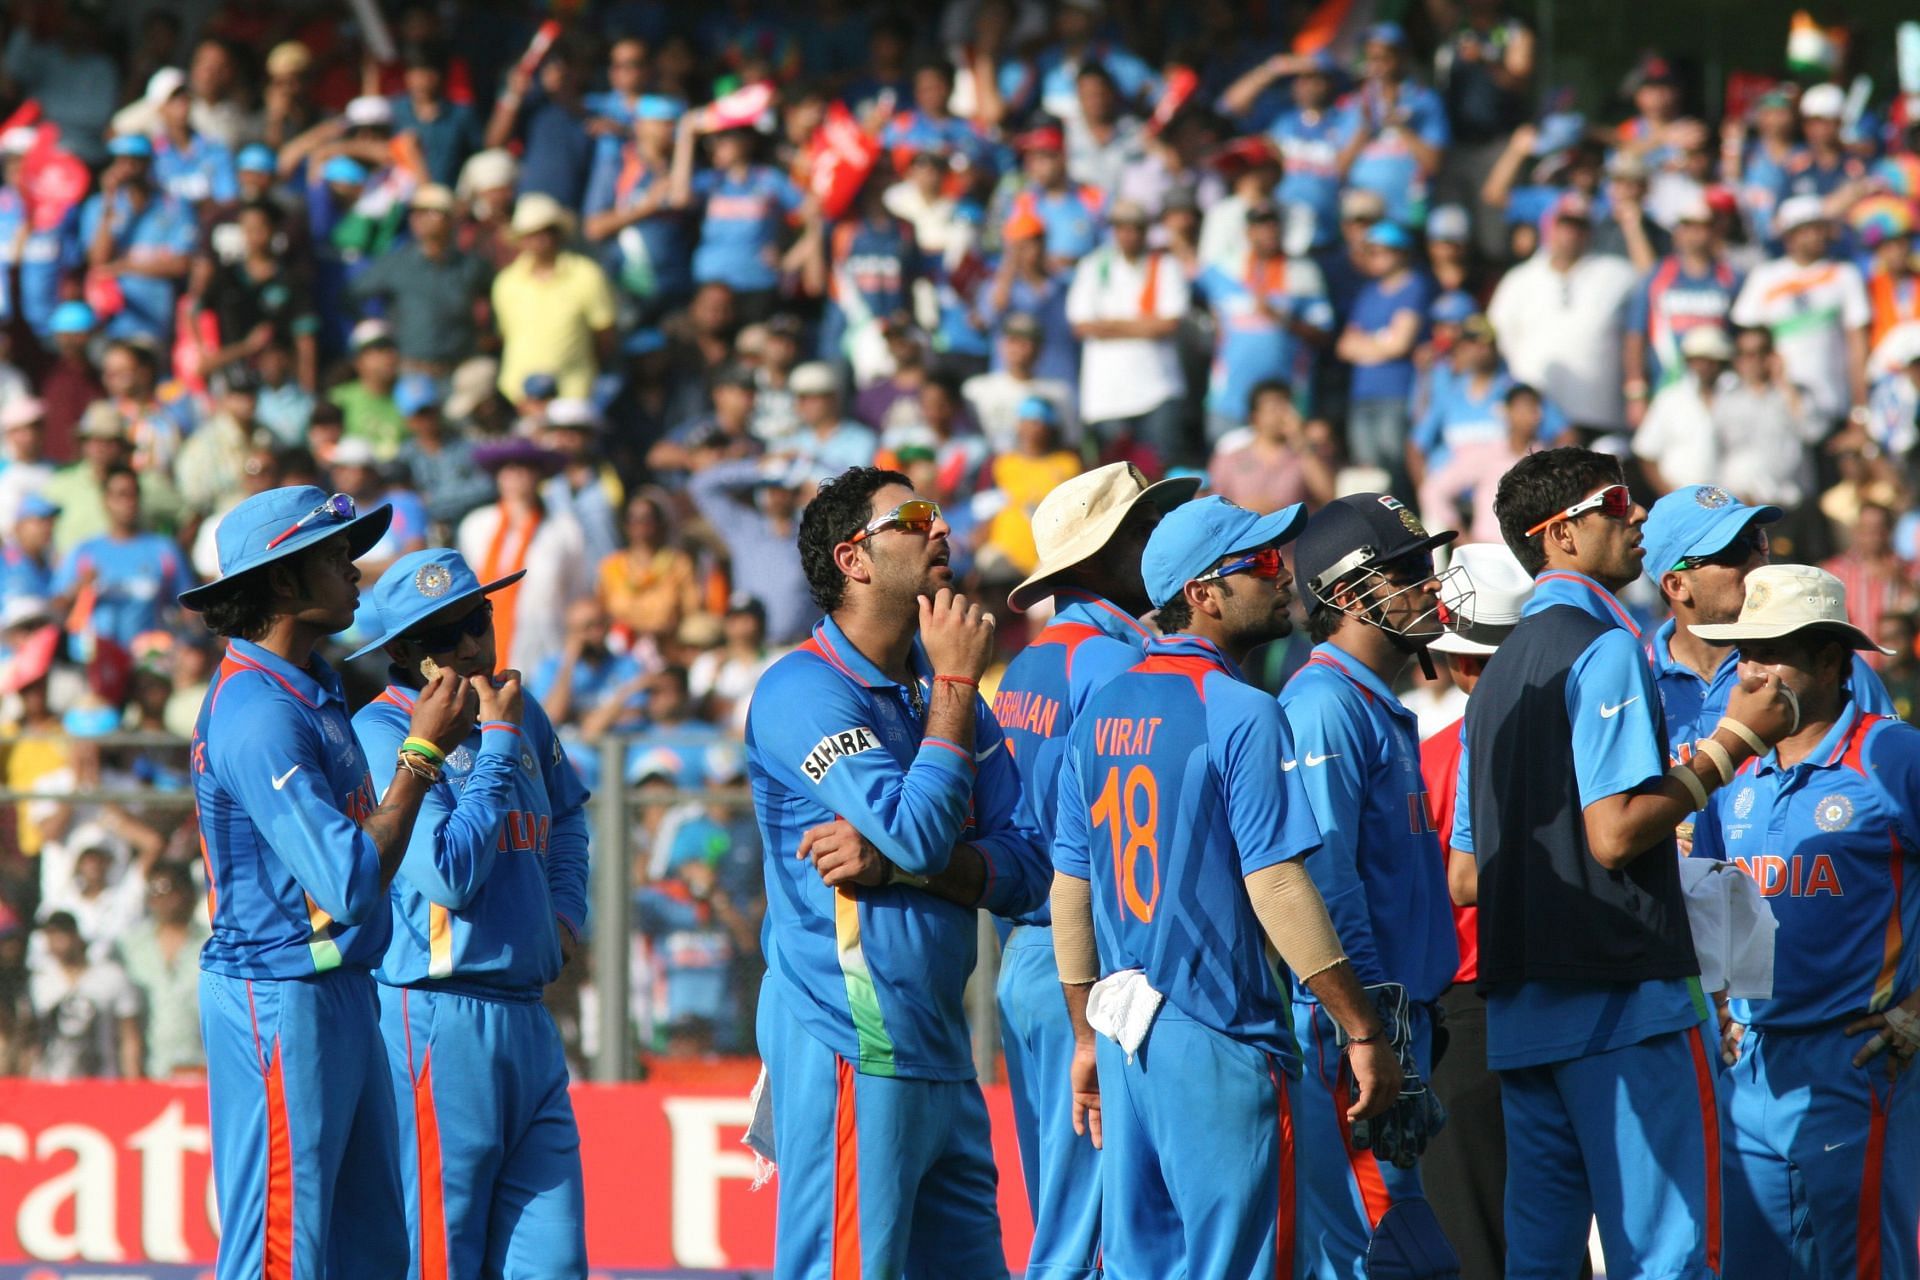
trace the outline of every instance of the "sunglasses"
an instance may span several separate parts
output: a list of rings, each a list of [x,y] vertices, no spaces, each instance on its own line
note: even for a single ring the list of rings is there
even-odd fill
[[[1678,572],[1712,566],[1734,568],[1744,565],[1755,553],[1766,555],[1770,552],[1770,540],[1765,530],[1757,526],[1748,526],[1728,544],[1718,551],[1710,554],[1683,557],[1674,564],[1673,571]]]
[[[941,519],[941,510],[937,503],[922,498],[903,503],[890,512],[871,521],[847,540],[849,544],[856,544],[890,528],[898,528],[921,534],[930,533],[934,523]]]
[[[1285,570],[1280,549],[1276,547],[1269,547],[1226,561],[1211,571],[1198,577],[1194,581],[1210,581],[1222,579],[1234,574],[1245,573],[1258,579],[1270,580],[1280,577]]]
[[[1614,484],[1546,518],[1527,530],[1526,536],[1530,537],[1542,531],[1556,521],[1574,519],[1596,509],[1608,519],[1626,520],[1633,510],[1633,499],[1626,484]]]
[[[345,521],[354,520],[358,513],[353,497],[348,495],[335,493],[268,542],[266,549],[272,550],[302,529],[323,518]]]
[[[428,653],[449,653],[458,648],[462,639],[469,637],[478,639],[491,630],[493,623],[493,608],[490,601],[483,601],[480,607],[464,617],[432,627],[416,629],[404,637]]]

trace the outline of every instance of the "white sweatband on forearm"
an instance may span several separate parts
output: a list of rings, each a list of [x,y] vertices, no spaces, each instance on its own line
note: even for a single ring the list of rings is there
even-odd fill
[[[1294,859],[1252,872],[1244,880],[1253,908],[1271,944],[1302,983],[1348,959],[1323,901],[1302,860]]]
[[[1061,982],[1067,984],[1092,983],[1099,978],[1099,960],[1092,919],[1090,882],[1056,870],[1051,891],[1051,906],[1054,954]]]

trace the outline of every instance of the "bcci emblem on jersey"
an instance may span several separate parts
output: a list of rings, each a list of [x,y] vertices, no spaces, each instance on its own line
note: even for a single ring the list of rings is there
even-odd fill
[[[823,780],[826,774],[841,758],[876,749],[879,744],[872,731],[865,727],[853,727],[824,736],[809,752],[803,762],[802,769],[808,778],[817,783]]]
[[[1822,831],[1837,832],[1847,827],[1852,819],[1854,810],[1851,802],[1845,795],[1833,794],[1820,800],[1815,810],[1815,823]]]

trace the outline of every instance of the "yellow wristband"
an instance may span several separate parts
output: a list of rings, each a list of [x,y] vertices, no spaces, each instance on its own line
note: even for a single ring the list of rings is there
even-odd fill
[[[1716,725],[1716,729],[1724,728],[1746,743],[1756,756],[1765,756],[1769,748],[1752,729],[1740,721],[1728,716],[1721,719]]]
[[[446,757],[432,742],[417,736],[407,736],[399,748],[403,752],[409,752],[423,756],[435,764],[443,763]]]
[[[1698,753],[1706,756],[1714,765],[1720,777],[1721,786],[1732,782],[1734,774],[1734,767],[1730,752],[1722,745],[1708,737],[1700,740],[1695,744]]]
[[[1678,764],[1670,768],[1667,776],[1678,780],[1688,792],[1695,810],[1704,809],[1708,802],[1708,794],[1704,785],[1696,773],[1688,765]]]

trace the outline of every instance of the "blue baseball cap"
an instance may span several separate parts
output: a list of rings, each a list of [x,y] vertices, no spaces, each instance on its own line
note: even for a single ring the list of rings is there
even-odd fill
[[[444,399],[444,392],[438,379],[431,375],[423,373],[409,373],[402,376],[396,384],[393,393],[394,402],[403,416],[410,416],[426,408],[439,406]]]
[[[1412,245],[1411,238],[1406,230],[1396,223],[1388,221],[1381,221],[1372,226],[1365,235],[1365,243],[1404,252],[1410,249]]]
[[[236,167],[239,172],[272,173],[276,171],[276,159],[274,151],[263,143],[252,143],[242,148],[236,159]]]
[[[1436,297],[1429,309],[1429,319],[1436,323],[1460,323],[1479,311],[1479,307],[1472,295],[1463,290],[1449,290]]]
[[[679,120],[686,110],[686,103],[676,96],[649,94],[640,96],[635,107],[636,120],[673,122]]]
[[[1030,395],[1023,398],[1016,408],[1016,419],[1032,419],[1050,426],[1057,425],[1059,420],[1057,409],[1051,401],[1039,395]]]
[[[75,299],[57,304],[50,317],[49,322],[50,331],[55,334],[91,332],[96,322],[94,313],[87,303]]]
[[[1394,21],[1381,21],[1373,24],[1367,28],[1365,35],[1365,43],[1383,43],[1399,48],[1404,48],[1408,42],[1404,26]]]
[[[1653,504],[1642,530],[1643,569],[1656,583],[1685,557],[1715,554],[1728,546],[1750,524],[1771,524],[1783,518],[1783,509],[1773,505],[1745,505],[1720,485],[1693,485],[1676,489]]]
[[[452,548],[431,548],[401,556],[383,572],[360,611],[356,626],[363,632],[378,632],[378,637],[348,656],[350,661],[381,649],[418,625],[456,605],[498,591],[520,580],[526,571],[521,569],[482,586],[463,556]]]
[[[551,373],[536,373],[527,375],[522,385],[522,391],[525,398],[537,400],[550,400],[558,397],[558,388],[557,379]]]
[[[324,182],[346,185],[363,185],[367,178],[367,170],[362,164],[348,156],[338,155],[328,160],[322,168],[321,175]]]
[[[1141,559],[1142,578],[1156,609],[1180,594],[1187,582],[1208,572],[1218,562],[1231,554],[1285,542],[1295,538],[1308,519],[1304,505],[1296,503],[1264,517],[1217,495],[1190,501],[1167,513],[1151,535]]]
[[[61,507],[38,492],[30,492],[21,499],[17,509],[17,518],[55,518],[61,513]]]
[[[154,154],[152,142],[148,137],[142,134],[128,134],[114,137],[108,141],[108,154],[116,158],[125,157],[151,159]]]
[[[181,607],[197,612],[227,592],[232,579],[293,555],[344,531],[352,554],[357,559],[373,547],[385,533],[392,519],[392,506],[385,504],[363,514],[351,510],[351,500],[314,486],[284,486],[249,497],[225,515],[217,526],[216,547],[221,577],[178,596]]]

